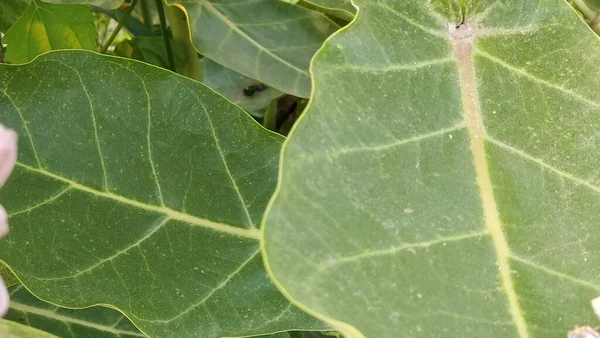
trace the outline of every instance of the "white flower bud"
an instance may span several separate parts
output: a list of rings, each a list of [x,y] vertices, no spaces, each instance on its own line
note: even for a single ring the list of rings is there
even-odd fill
[[[15,132],[0,125],[0,187],[3,186],[13,170],[17,159],[17,135]],[[6,287],[1,278],[0,279],[0,316],[4,316],[8,310],[9,304],[9,295]],[[8,217],[4,208],[0,205],[0,237],[5,236],[8,232]]]

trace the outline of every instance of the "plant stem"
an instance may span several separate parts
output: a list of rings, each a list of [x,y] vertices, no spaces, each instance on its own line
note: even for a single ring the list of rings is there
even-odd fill
[[[166,51],[168,61],[169,69],[174,72],[176,71],[173,53],[173,50],[171,44],[169,33],[167,28],[167,24],[165,16],[165,12],[163,4],[163,0],[155,0],[156,5],[159,17],[162,34]]]
[[[116,37],[123,27],[133,11],[139,0],[133,0],[131,4],[127,9],[122,18],[118,21],[118,25],[117,26],[103,46],[100,52],[102,53],[106,53],[106,52]]]
[[[152,16],[150,6],[150,0],[141,0],[141,9],[142,21],[146,26],[151,27],[152,27],[153,22],[152,20]]]
[[[268,129],[274,131],[276,131],[277,125],[277,117],[278,109],[279,97],[270,102],[265,111],[265,113],[263,119],[263,126]]]
[[[190,31],[186,15],[183,10],[182,10],[176,6],[168,6],[166,11],[174,40],[180,45],[182,46],[185,52],[185,67],[184,74],[188,77],[198,81],[202,81],[202,72],[200,60],[198,56],[198,52],[192,43]]]
[[[594,10],[588,7],[583,0],[573,0],[573,2],[579,10],[582,13],[591,29],[597,34],[600,35],[600,12]]]
[[[573,2],[582,13],[586,19],[591,20],[596,16],[596,13],[591,9],[587,6],[583,0],[573,0]]]

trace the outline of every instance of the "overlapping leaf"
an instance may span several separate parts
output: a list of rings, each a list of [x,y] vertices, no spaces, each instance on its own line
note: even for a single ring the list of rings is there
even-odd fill
[[[84,338],[99,338],[120,337],[125,338],[146,337],[123,315],[117,311],[103,307],[96,307],[78,310],[64,309],[42,301],[30,294],[23,286],[19,284],[9,289],[11,299],[10,308],[4,319],[6,319],[21,323],[61,337]]]
[[[108,304],[121,310],[147,335],[159,337],[211,337],[266,334],[294,329],[320,329],[322,325],[290,305],[270,282],[264,270],[258,248],[258,223],[275,186],[278,154],[282,138],[263,129],[241,110],[203,85],[166,71],[134,61],[112,58],[88,52],[50,52],[27,66],[0,66],[0,121],[20,134],[18,163],[10,179],[0,192],[1,201],[9,213],[10,232],[0,243],[0,258],[7,263],[27,288],[42,299],[66,307],[83,307],[98,304]]]
[[[5,33],[17,20],[20,16],[26,9],[29,2],[28,0],[3,0],[0,6],[0,32]]]
[[[167,3],[182,5],[185,9],[189,19],[192,41],[199,52],[220,64],[251,78],[259,80],[280,91],[302,97],[308,97],[310,93],[311,81],[308,69],[311,58],[327,37],[338,29],[337,25],[320,13],[278,0],[261,0],[248,2],[244,0],[221,1],[209,0],[174,0]]]
[[[0,318],[0,335],[4,338],[21,338],[25,337],[30,338],[58,338],[55,336],[50,334],[28,326],[11,321]]]
[[[205,58],[201,61],[202,65],[203,83],[254,115],[260,117],[264,115],[264,111],[271,101],[283,95],[280,91],[269,87],[232,70],[224,67],[209,59]]]
[[[5,55],[6,60],[15,63],[25,63],[30,61],[40,54],[53,50],[66,49],[82,49],[93,50],[96,45],[96,32],[90,6],[84,5],[61,5],[45,3],[38,0],[32,0],[30,4],[14,25],[7,32],[3,42],[9,46]]]
[[[314,8],[323,12],[340,18],[347,21],[351,21],[353,18],[356,11],[350,0],[307,0],[302,2],[310,8]]]
[[[355,0],[360,10],[354,25],[329,41],[314,61],[315,93],[312,103],[285,145],[279,189],[265,221],[264,250],[273,276],[288,295],[305,308],[343,329],[346,337],[562,337],[576,325],[599,326],[589,302],[600,294],[600,250],[598,246],[600,194],[599,156],[600,104],[596,90],[600,84],[595,70],[600,66],[600,41],[563,0],[502,1],[379,1]]]
[[[118,7],[124,2],[121,0],[43,0],[46,2],[58,4],[84,4],[82,3],[93,5],[107,9],[113,9]]]

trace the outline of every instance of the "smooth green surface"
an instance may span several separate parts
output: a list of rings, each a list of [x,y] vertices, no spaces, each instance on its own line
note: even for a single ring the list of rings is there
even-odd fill
[[[10,179],[0,192],[0,201],[9,213],[10,233],[0,241],[0,256],[34,295],[63,307],[83,307],[106,303],[121,310],[146,334],[156,337],[208,337],[254,335],[297,329],[319,329],[324,326],[290,305],[268,279],[260,257],[257,226],[275,186],[278,156],[282,137],[265,130],[243,111],[203,85],[167,71],[138,62],[81,51],[49,53],[24,66],[0,66],[0,121],[19,133],[19,161]]]
[[[266,108],[271,101],[285,94],[273,88],[269,87],[263,90],[251,90],[244,94],[244,89],[251,89],[258,85],[258,81],[248,78],[241,74],[223,66],[207,58],[201,59],[203,79],[203,83],[227,98],[232,102],[243,108],[255,116],[262,117]]]
[[[60,337],[85,338],[125,338],[146,337],[122,314],[115,310],[102,307],[94,307],[86,309],[76,310],[64,309],[37,299],[26,290],[20,283],[10,288],[10,308],[4,318],[16,322],[33,327]]]
[[[34,328],[11,321],[4,319],[0,319],[0,336],[3,338],[58,338],[51,334],[38,330]]]
[[[302,97],[309,97],[311,88],[311,81],[308,69],[311,58],[327,37],[340,28],[321,13],[277,0],[259,0],[255,1],[239,0],[220,1],[210,0],[174,0],[167,3],[183,5],[188,15],[193,43],[200,53],[222,65],[246,76],[262,82],[280,91]]]
[[[25,63],[30,61],[40,54],[54,50],[65,49],[78,49],[95,50],[97,35],[94,24],[94,16],[91,12],[91,7],[87,5],[61,5],[45,3],[38,0],[32,0],[24,13],[8,31],[2,42],[8,45],[5,56],[6,60],[12,63]]]
[[[344,330],[345,337],[563,337],[577,325],[600,326],[589,302],[600,293],[600,250],[598,246],[600,195],[599,155],[600,105],[598,98],[600,55],[600,41],[564,0],[460,1],[379,1],[355,0],[360,12],[354,24],[328,41],[313,63],[315,93],[312,103],[291,134],[283,152],[279,190],[266,216],[264,243],[267,264],[280,288],[297,304]],[[465,8],[466,27],[455,28],[463,16],[459,8]]]
[[[6,33],[9,28],[13,25],[25,10],[27,8],[29,1],[27,0],[3,0],[0,4],[0,32]]]

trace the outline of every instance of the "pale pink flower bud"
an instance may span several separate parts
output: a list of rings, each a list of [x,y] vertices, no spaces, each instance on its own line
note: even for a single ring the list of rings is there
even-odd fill
[[[0,125],[0,187],[2,187],[12,172],[16,163],[17,155],[17,135],[15,132]],[[9,297],[7,288],[0,277],[0,316],[4,316],[8,309],[9,303]],[[6,235],[8,232],[8,217],[4,208],[0,205],[0,237]]]
[[[12,130],[6,128],[0,124],[0,187],[4,185],[10,174],[11,174],[16,162],[17,156],[17,134]]]

